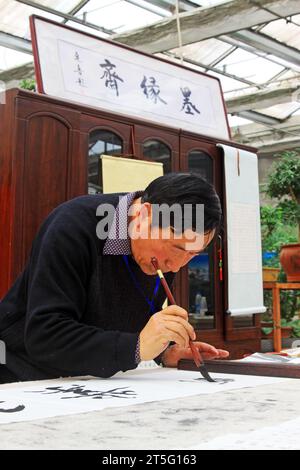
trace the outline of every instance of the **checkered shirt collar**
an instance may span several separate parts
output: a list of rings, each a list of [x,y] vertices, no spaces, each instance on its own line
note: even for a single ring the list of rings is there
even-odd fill
[[[103,252],[104,255],[132,255],[131,248],[130,238],[128,232],[128,214],[129,208],[132,203],[134,199],[141,197],[144,193],[144,191],[135,191],[137,192],[132,192],[125,195],[121,198],[117,207],[116,208],[111,228],[106,241],[104,245]]]

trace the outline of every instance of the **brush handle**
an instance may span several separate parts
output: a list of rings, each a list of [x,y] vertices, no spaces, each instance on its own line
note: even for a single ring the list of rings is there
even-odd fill
[[[176,305],[176,302],[171,291],[163,274],[159,267],[158,263],[155,257],[150,260],[152,264],[156,270],[159,277],[162,285],[163,285],[165,292],[171,305]],[[197,347],[194,345],[192,340],[189,340],[189,345],[191,349],[194,361],[197,367],[200,367],[203,361],[199,351]]]
[[[163,286],[166,294],[171,305],[176,305],[176,302],[170,289],[165,278],[164,277],[162,272],[158,268],[157,273],[160,278],[161,283]]]

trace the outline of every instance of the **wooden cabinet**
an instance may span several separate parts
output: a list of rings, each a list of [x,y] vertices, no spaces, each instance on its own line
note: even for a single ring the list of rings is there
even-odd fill
[[[15,89],[7,93],[5,105],[0,106],[1,131],[1,219],[3,213],[4,221],[1,225],[2,258],[1,262],[3,277],[1,277],[0,296],[4,294],[8,288],[22,270],[28,257],[32,241],[40,224],[52,209],[64,201],[78,194],[76,187],[76,181],[72,174],[72,160],[78,160],[80,112],[41,100],[31,98],[31,93],[28,97]],[[7,125],[9,131],[5,132]]]
[[[139,159],[163,162],[165,171],[196,171],[214,184],[222,202],[223,200],[223,161],[214,139],[174,129],[167,128],[128,117],[105,112],[97,109],[21,90],[14,89],[6,92],[6,103],[0,106],[0,196],[1,200],[0,253],[1,276],[0,281],[0,298],[4,295],[24,267],[29,254],[31,244],[40,224],[55,207],[64,201],[83,194],[101,192],[101,169],[99,165],[99,154],[104,153],[127,156]],[[198,276],[197,266],[191,264],[182,269],[176,279],[175,292],[177,302],[190,312],[190,319],[195,325],[199,340],[209,342],[232,351],[232,358],[260,349],[260,332],[258,315],[247,327],[237,327],[225,313],[226,309],[226,233],[197,261],[205,262],[204,277]],[[207,306],[207,314],[197,321],[195,298],[200,290]],[[221,242],[225,264],[224,279],[220,279],[218,265],[218,252]]]

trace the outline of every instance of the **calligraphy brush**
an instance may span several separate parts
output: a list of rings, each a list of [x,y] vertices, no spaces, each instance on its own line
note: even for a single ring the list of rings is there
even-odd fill
[[[201,355],[197,347],[194,345],[192,340],[189,341],[189,346],[192,352],[193,358],[195,363],[199,370],[201,374],[207,381],[212,382],[216,382],[209,374],[204,363]],[[163,274],[159,267],[157,259],[155,257],[151,257],[151,262],[155,269],[162,285],[169,300],[170,304],[177,305],[171,291]]]

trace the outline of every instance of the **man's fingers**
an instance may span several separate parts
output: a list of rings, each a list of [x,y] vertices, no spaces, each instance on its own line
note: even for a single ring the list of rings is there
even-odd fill
[[[193,344],[198,348],[200,352],[206,353],[210,353],[215,355],[218,356],[218,350],[213,346],[209,344],[201,342],[194,342]]]
[[[188,347],[190,339],[189,335],[187,331],[179,322],[174,321],[169,321],[165,323],[165,327],[168,331],[172,331],[179,335],[180,335],[183,340],[183,347]]]
[[[180,334],[173,330],[166,328],[164,333],[163,338],[164,342],[166,339],[169,343],[170,341],[174,342],[183,348],[186,348],[186,342],[185,338],[180,335]]]
[[[229,352],[225,350],[218,349],[219,355],[219,357],[224,358],[229,356]]]
[[[175,315],[168,315],[165,317],[163,317],[164,322],[167,324],[170,322],[176,322],[180,324],[184,328],[185,328],[191,340],[194,340],[196,336],[193,326],[189,323],[183,318]]]
[[[162,311],[162,313],[168,315],[175,315],[183,318],[186,320],[188,320],[188,314],[186,310],[176,305],[172,305],[167,307]]]
[[[209,359],[224,358],[229,356],[229,352],[225,350],[217,349],[211,345],[206,343],[200,342],[194,342],[193,344],[198,348],[204,359]]]

